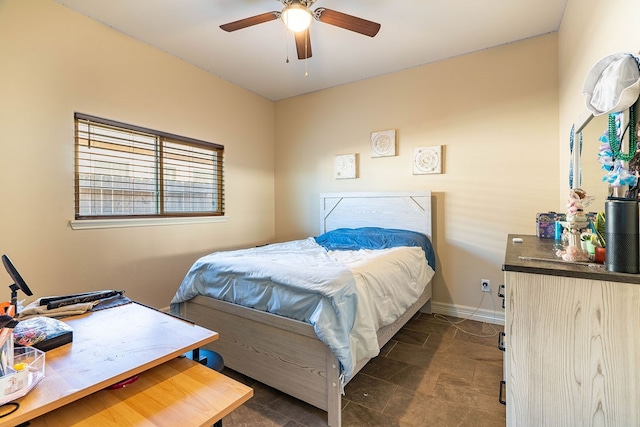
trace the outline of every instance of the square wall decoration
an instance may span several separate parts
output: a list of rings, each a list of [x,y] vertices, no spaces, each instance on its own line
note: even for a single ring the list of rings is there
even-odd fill
[[[428,174],[438,174],[442,173],[442,164],[441,160],[442,156],[442,146],[430,146],[426,147],[418,147],[414,148],[413,163],[413,175]]]
[[[334,168],[334,179],[353,179],[357,177],[356,154],[346,154],[344,155],[338,155],[335,157]]]
[[[379,157],[396,156],[396,130],[384,130],[386,131],[371,132],[371,157],[374,158]]]

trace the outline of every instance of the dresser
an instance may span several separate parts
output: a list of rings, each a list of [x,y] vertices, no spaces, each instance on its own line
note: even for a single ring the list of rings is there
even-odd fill
[[[560,242],[526,235],[508,235],[503,269],[505,278],[505,335],[502,341],[505,351],[505,385],[501,394],[506,402],[507,426],[640,426],[640,275],[609,272],[604,268],[594,265],[546,261],[540,259],[560,260],[554,254]]]

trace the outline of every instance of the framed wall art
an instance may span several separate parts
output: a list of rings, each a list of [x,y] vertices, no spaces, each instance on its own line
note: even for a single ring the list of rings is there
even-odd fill
[[[384,130],[386,131],[371,132],[371,158],[381,157],[396,156],[396,130]]]
[[[418,147],[414,148],[413,159],[413,175],[428,174],[438,174],[442,173],[442,146],[430,146],[426,147]]]
[[[357,158],[356,154],[346,154],[344,155],[336,155],[334,163],[334,179],[352,179],[357,178]]]

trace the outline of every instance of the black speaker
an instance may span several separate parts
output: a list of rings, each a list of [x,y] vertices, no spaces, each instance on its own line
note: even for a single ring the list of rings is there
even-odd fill
[[[605,237],[606,243],[605,266],[608,271],[627,273],[639,273],[639,216],[638,201],[634,200],[607,200],[605,203]]]

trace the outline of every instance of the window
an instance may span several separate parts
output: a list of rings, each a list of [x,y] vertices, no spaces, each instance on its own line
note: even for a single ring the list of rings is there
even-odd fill
[[[224,216],[223,160],[223,146],[174,135],[77,113],[75,113],[75,219],[196,216]]]

